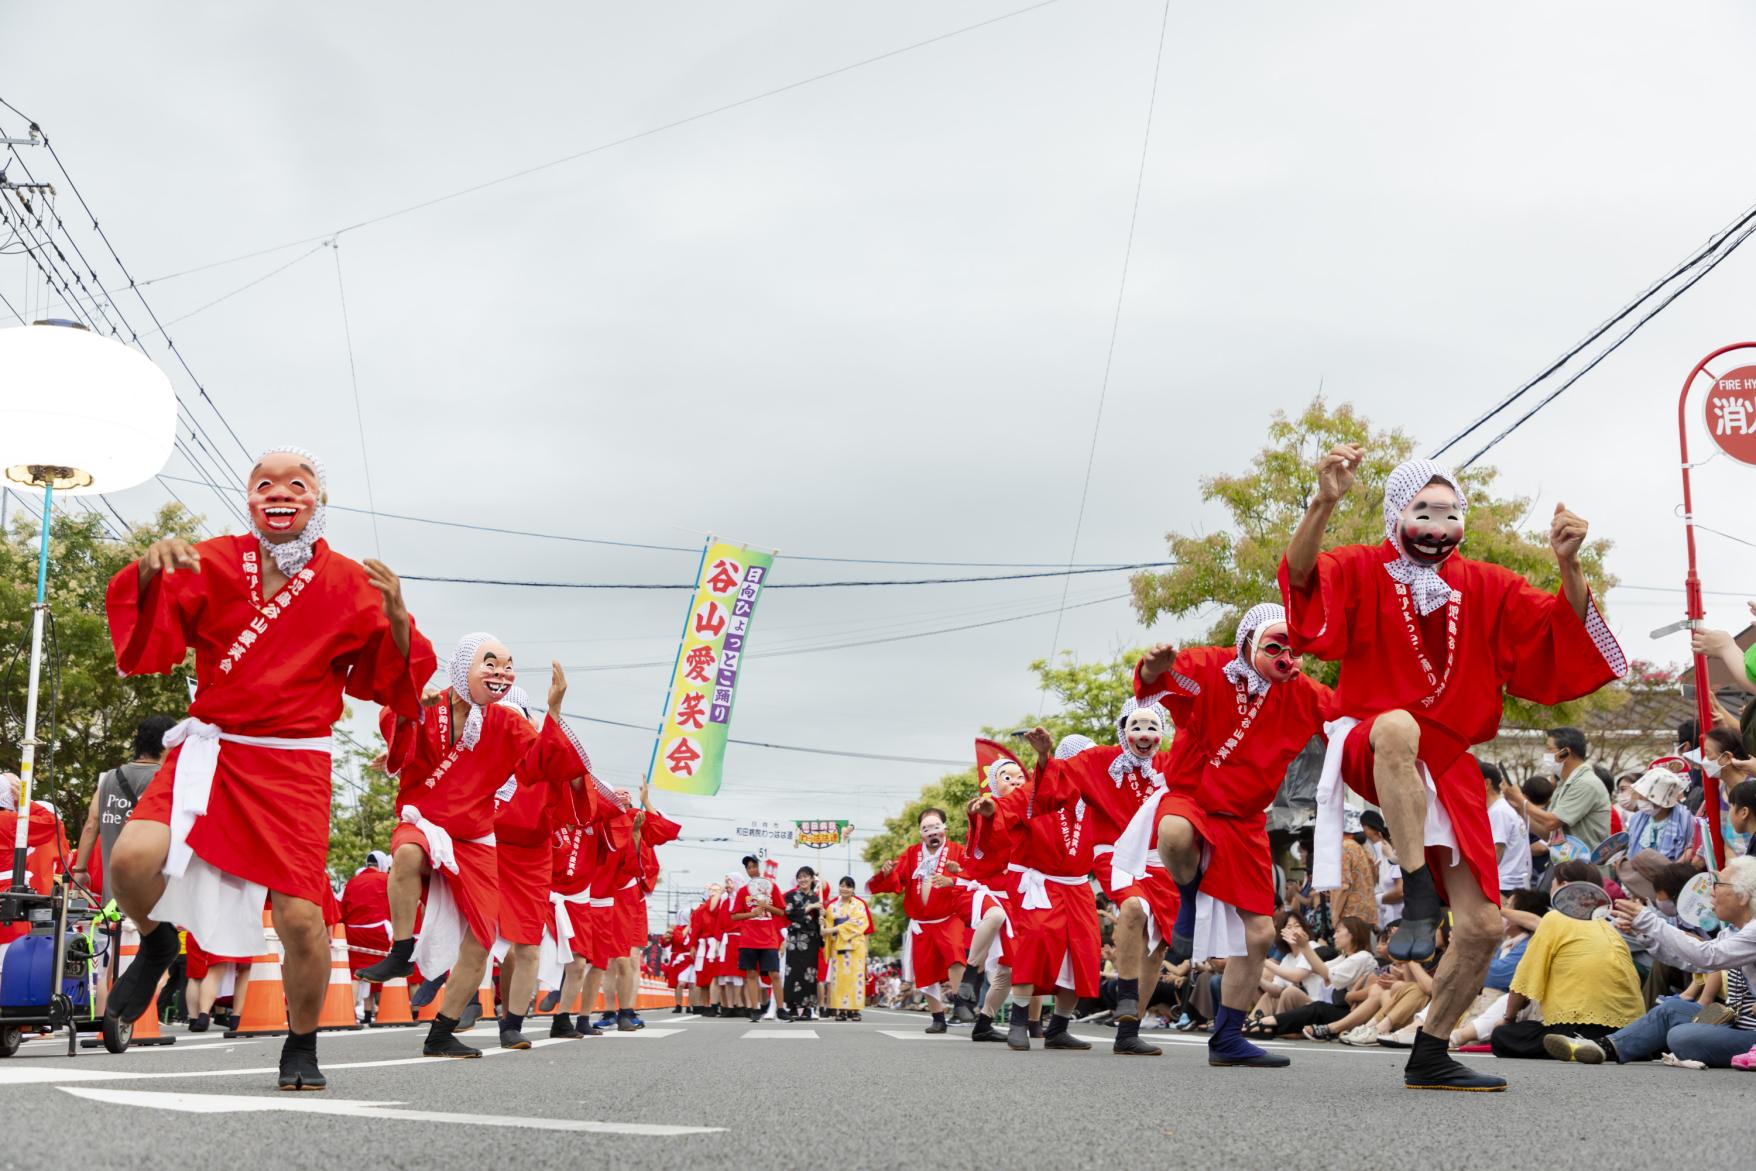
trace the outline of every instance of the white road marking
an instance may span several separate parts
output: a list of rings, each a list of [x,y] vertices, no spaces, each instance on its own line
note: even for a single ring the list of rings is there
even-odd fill
[[[354,1101],[290,1094],[272,1096],[210,1095],[59,1087],[65,1093],[101,1103],[203,1114],[268,1112],[306,1113],[388,1120],[659,1137],[722,1132],[723,1128],[612,1122],[440,1112],[397,1108],[401,1103]]]
[[[919,1030],[907,1032],[901,1031],[879,1029],[879,1034],[901,1040],[945,1041],[950,1040],[968,1040],[967,1036],[961,1038],[948,1034],[928,1034],[923,1030]]]
[[[819,1038],[815,1030],[809,1029],[798,1030],[786,1029],[754,1029],[744,1033],[741,1039],[757,1039],[762,1040],[785,1039],[806,1039],[815,1040]]]
[[[677,1028],[658,1028],[649,1026],[648,1028],[631,1032],[623,1032],[615,1030],[606,1030],[603,1035],[606,1038],[639,1038],[644,1037],[657,1039],[679,1034],[685,1030]],[[594,1037],[587,1040],[596,1040]]]
[[[201,1077],[255,1076],[278,1074],[278,1066],[220,1070],[132,1072],[111,1068],[93,1068],[89,1066],[64,1067],[39,1065],[14,1058],[0,1064],[0,1086],[124,1080],[182,1079]],[[417,1056],[409,1058],[334,1063],[322,1062],[325,1072],[345,1069],[391,1067],[459,1061],[453,1058]],[[533,1049],[570,1042],[566,1039],[545,1038],[531,1042]],[[483,1057],[498,1057],[515,1051],[488,1048]]]

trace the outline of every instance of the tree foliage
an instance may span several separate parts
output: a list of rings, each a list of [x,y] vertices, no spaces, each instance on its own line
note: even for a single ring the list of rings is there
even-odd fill
[[[370,744],[362,744],[349,738],[337,740],[328,861],[330,873],[344,881],[364,864],[365,855],[373,849],[388,850],[391,838],[399,820],[396,804],[398,781],[382,769],[382,739],[375,737]]]
[[[57,514],[51,527],[48,590],[54,637],[46,646],[38,719],[38,736],[48,743],[38,750],[35,797],[54,803],[65,819],[70,836],[78,834],[99,775],[131,759],[134,730],[142,719],[155,714],[181,717],[188,707],[192,663],[166,676],[126,678],[118,676],[103,601],[109,580],[155,540],[172,535],[196,539],[197,520],[178,505],[170,503],[120,541],[107,537],[97,513]],[[16,772],[20,758],[40,526],[20,508],[0,538],[0,639],[6,658],[0,673],[0,701],[6,717],[0,744],[0,767]]]

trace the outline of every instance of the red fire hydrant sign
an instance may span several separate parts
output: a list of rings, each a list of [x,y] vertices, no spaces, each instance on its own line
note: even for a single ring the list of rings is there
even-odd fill
[[[1741,463],[1756,464],[1756,366],[1745,366],[1730,371],[1715,381],[1705,399],[1705,422],[1710,435],[1721,450]]]

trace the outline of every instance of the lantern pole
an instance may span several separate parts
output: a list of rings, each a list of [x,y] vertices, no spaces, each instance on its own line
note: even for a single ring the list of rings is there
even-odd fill
[[[42,521],[40,535],[35,602],[32,609],[31,643],[24,731],[21,747],[20,782],[12,864],[12,891],[19,892],[29,891],[26,870],[34,765],[37,746],[36,730],[43,637],[47,613],[46,586],[52,511],[54,474],[62,469],[32,466],[30,472],[43,482]]]
[[[1698,574],[1692,498],[1691,469],[1688,446],[1687,405],[1691,387],[1711,361],[1729,352],[1756,348],[1756,341],[1726,345],[1713,351],[1696,364],[1683,382],[1678,403],[1678,420],[1683,496],[1683,514],[1687,552],[1687,572],[1685,580],[1686,618],[1681,627],[1693,633],[1702,627],[1705,617],[1702,587]],[[1696,693],[1697,751],[1705,761],[1705,735],[1712,725],[1711,686],[1706,656],[1698,651],[1693,654]],[[1722,852],[1719,782],[1703,770],[1703,805],[1709,825],[1709,853],[1716,866]]]

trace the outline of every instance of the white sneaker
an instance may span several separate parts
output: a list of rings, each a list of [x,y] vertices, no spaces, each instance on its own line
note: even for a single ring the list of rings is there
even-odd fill
[[[1347,1031],[1339,1039],[1344,1044],[1352,1046],[1372,1046],[1377,1044],[1379,1034],[1376,1028],[1370,1024],[1364,1024]]]

